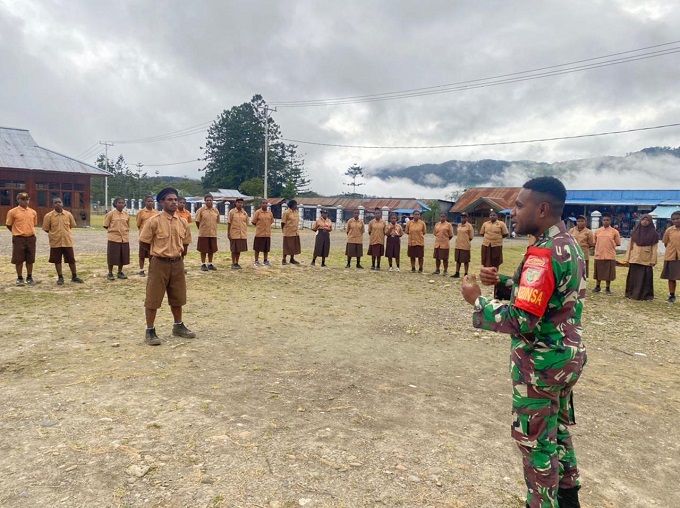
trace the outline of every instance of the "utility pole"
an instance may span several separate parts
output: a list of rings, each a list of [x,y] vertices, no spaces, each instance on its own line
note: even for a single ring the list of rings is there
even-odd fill
[[[138,162],[136,165],[138,169],[137,168],[138,176],[138,188],[137,190],[139,194],[138,198],[142,198],[142,192],[141,173],[143,165],[143,164]]]
[[[269,109],[268,105],[265,105],[264,115],[265,123],[265,139],[264,162],[264,194],[263,198],[266,200],[268,197],[268,157],[269,137],[268,118],[269,120],[268,111],[278,112],[276,108]]]
[[[109,169],[108,164],[108,147],[113,145],[113,143],[109,143],[105,141],[103,142],[100,141],[99,144],[105,145],[105,167],[108,174]],[[109,212],[108,211],[108,176],[105,176],[105,198],[104,202],[105,208],[105,213]]]

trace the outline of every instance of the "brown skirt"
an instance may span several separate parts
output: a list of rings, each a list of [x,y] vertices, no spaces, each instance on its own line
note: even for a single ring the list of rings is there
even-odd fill
[[[396,237],[388,237],[386,243],[386,249],[385,256],[388,258],[393,258],[400,259],[400,238],[395,236]]]
[[[300,238],[297,234],[296,236],[283,236],[283,256],[293,255],[293,256],[301,253],[301,243]]]
[[[346,248],[345,255],[348,257],[363,257],[363,244],[351,243],[347,243]]]
[[[503,246],[498,247],[486,246],[482,245],[481,252],[481,258],[482,266],[487,267],[494,267],[498,268],[503,262]]]
[[[638,264],[630,263],[626,282],[625,297],[635,300],[654,300],[653,267]]]
[[[239,253],[243,252],[248,251],[247,240],[245,239],[230,239],[230,251],[233,253]]]
[[[199,237],[198,239],[197,248],[198,252],[205,254],[210,254],[218,251],[217,238],[215,237]]]
[[[320,257],[324,258],[329,256],[330,246],[330,235],[329,231],[325,230],[318,230],[315,240],[315,244],[313,253],[313,257]]]
[[[253,244],[253,250],[256,252],[261,252],[268,253],[271,248],[271,237],[255,237]]]
[[[433,254],[433,259],[443,261],[449,261],[450,249],[435,248]]]
[[[382,257],[384,253],[384,245],[382,244],[371,244],[370,246],[369,244],[368,255],[369,255],[373,257]]]
[[[408,257],[411,258],[423,258],[424,256],[424,246],[420,245],[411,245],[413,246],[408,246],[407,253]]]
[[[594,271],[594,279],[597,281],[612,281],[616,279],[616,260],[595,260]]]
[[[462,264],[469,264],[471,259],[471,251],[466,249],[455,249],[454,254],[455,262]]]
[[[118,242],[108,241],[107,248],[107,264],[113,266],[122,266],[130,264],[130,246],[129,242]]]
[[[680,280],[680,260],[672,260],[668,261],[664,261],[663,267],[661,275],[661,279],[674,280]]]

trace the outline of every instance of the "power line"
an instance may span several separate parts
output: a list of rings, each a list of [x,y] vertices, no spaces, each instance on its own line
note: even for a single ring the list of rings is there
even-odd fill
[[[675,123],[657,126],[606,132],[575,135],[567,136],[521,140],[506,141],[483,143],[477,143],[446,145],[420,146],[378,146],[356,145],[350,145],[326,143],[281,138],[280,140],[295,143],[322,146],[348,148],[371,149],[431,149],[493,146],[534,143],[552,141],[576,139],[628,133],[674,127],[680,126],[680,123]]]
[[[133,144],[163,141],[196,134],[205,131],[205,127],[212,123],[212,121],[210,121],[180,130],[154,136],[143,138],[113,141],[117,144]]]
[[[204,160],[206,159],[199,158],[185,161],[168,163],[158,164],[141,164],[141,166],[146,167],[158,167],[171,166],[185,164]]]

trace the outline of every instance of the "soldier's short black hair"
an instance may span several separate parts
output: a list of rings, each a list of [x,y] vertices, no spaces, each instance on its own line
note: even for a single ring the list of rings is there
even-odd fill
[[[545,196],[545,199],[553,210],[555,216],[561,217],[564,207],[566,199],[566,189],[564,185],[559,179],[552,177],[539,177],[528,181],[522,187]]]

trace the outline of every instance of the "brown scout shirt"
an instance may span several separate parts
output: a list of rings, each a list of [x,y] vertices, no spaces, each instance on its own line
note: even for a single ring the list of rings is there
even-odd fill
[[[352,218],[347,221],[346,228],[347,239],[347,243],[356,244],[363,244],[363,234],[365,231],[365,223],[360,219],[356,219]]]
[[[150,210],[145,207],[138,212],[136,216],[136,224],[139,231],[141,231],[146,221],[155,216],[159,213],[155,208]]]
[[[394,237],[401,237],[403,234],[403,229],[400,224],[396,223],[398,224],[392,225],[391,223],[387,223],[385,229],[385,233],[387,236]]]
[[[425,241],[424,237],[426,233],[426,227],[425,222],[421,219],[417,220],[419,221],[411,220],[406,224],[406,229],[405,231],[408,236],[408,246],[425,246]]]
[[[254,213],[251,222],[255,227],[255,237],[271,237],[271,229],[274,222],[274,218],[273,214],[270,210],[264,211],[259,207]]]
[[[33,209],[28,207],[24,208],[18,205],[17,207],[10,209],[7,214],[5,223],[7,226],[11,226],[11,232],[13,236],[30,237],[35,235],[35,227],[37,224],[37,212]]]
[[[171,215],[164,211],[149,219],[145,224],[139,238],[140,242],[151,244],[150,253],[153,257],[164,258],[180,258],[184,252],[184,246],[190,244],[189,227],[187,221],[176,215]]]
[[[664,233],[662,241],[666,248],[664,258],[665,261],[680,260],[680,229],[674,226],[668,227]]]
[[[130,221],[130,217],[128,213],[124,211],[119,213],[117,209],[113,209],[112,211],[108,212],[104,219],[103,226],[107,228],[107,240],[118,243],[129,243]]]
[[[503,247],[503,238],[509,234],[506,225],[498,219],[497,221],[493,223],[489,221],[483,223],[480,229],[480,235],[483,235],[482,245],[494,247]]]
[[[195,221],[198,225],[199,237],[217,237],[217,228],[220,217],[219,211],[215,207],[209,209],[203,205],[196,213],[195,217]]]
[[[247,239],[247,230],[249,222],[249,217],[246,211],[242,209],[240,213],[235,207],[229,211],[228,217],[229,231],[229,239]]]
[[[594,247],[595,243],[593,232],[585,226],[583,230],[579,231],[578,227],[574,227],[569,230],[569,234],[573,236],[577,241],[583,252],[585,260],[589,260],[589,251],[590,247]]]
[[[176,211],[176,215],[185,219],[187,222],[189,224],[193,222],[191,215],[191,212],[187,209],[186,208],[182,211],[178,210]]]
[[[282,231],[284,237],[291,237],[298,236],[299,224],[299,210],[294,210],[288,209],[283,215],[281,221],[284,225]]]
[[[43,230],[48,233],[50,248],[73,247],[73,241],[72,228],[76,227],[76,223],[72,214],[68,210],[63,210],[60,214],[54,210],[44,215],[42,226]]]
[[[384,245],[385,241],[385,236],[386,224],[384,220],[376,220],[375,218],[370,221],[368,226],[369,240],[369,245]]]
[[[616,260],[616,247],[621,245],[620,235],[617,229],[611,227],[600,227],[594,232],[595,246],[595,260]]]
[[[442,222],[437,222],[434,227],[434,234],[435,238],[434,247],[436,250],[437,248],[446,250],[450,249],[450,241],[454,234],[453,227],[451,223],[447,222],[441,223]]]
[[[471,250],[471,243],[474,237],[474,227],[469,222],[465,222],[467,223],[458,225],[456,239],[454,246],[456,249],[465,250]]]
[[[322,230],[331,231],[333,228],[333,224],[331,220],[327,218],[327,219],[320,218],[316,220],[316,222],[311,226],[312,231]]]

